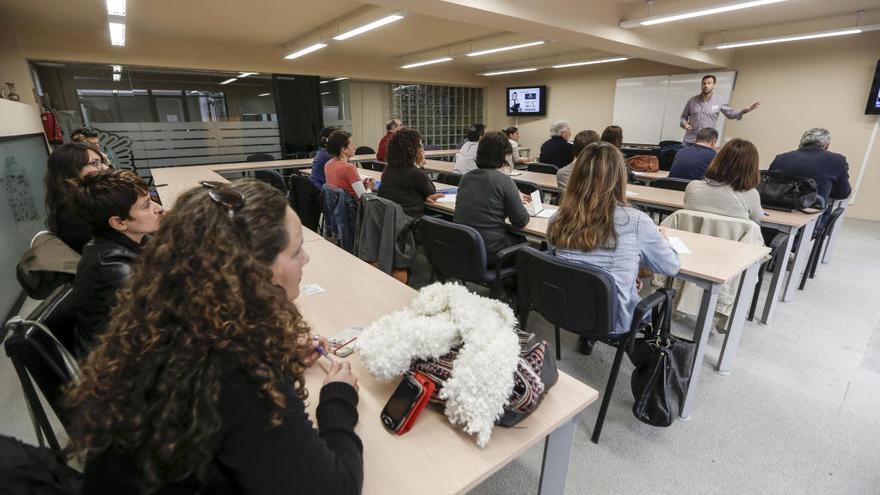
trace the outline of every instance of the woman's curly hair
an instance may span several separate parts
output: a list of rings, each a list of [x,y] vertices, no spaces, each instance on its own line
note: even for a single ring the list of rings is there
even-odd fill
[[[69,391],[71,449],[92,456],[108,449],[117,454],[133,453],[148,493],[168,483],[188,479],[207,480],[211,475],[211,462],[218,445],[221,422],[218,405],[223,378],[235,369],[256,384],[271,411],[271,426],[280,425],[286,405],[285,391],[292,387],[298,397],[305,399],[302,358],[310,352],[308,328],[283,288],[273,284],[270,264],[289,242],[285,225],[286,199],[271,186],[255,181],[240,181],[231,186],[244,195],[245,203],[230,220],[227,208],[209,198],[207,189],[197,188],[184,193],[163,220],[160,229],[142,253],[127,287],[120,291],[108,328],[84,364],[82,381]]]

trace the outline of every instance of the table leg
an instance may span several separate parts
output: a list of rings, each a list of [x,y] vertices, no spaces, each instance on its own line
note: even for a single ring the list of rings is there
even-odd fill
[[[781,289],[786,276],[788,263],[791,256],[796,231],[789,231],[786,245],[783,254],[776,267],[773,274],[764,305],[762,316],[760,321],[762,324],[769,325],[773,313],[781,299]]]
[[[729,375],[737,351],[746,315],[756,287],[758,269],[761,264],[760,260],[746,269],[741,276],[737,299],[734,305],[728,332],[724,340],[716,369],[721,374]]]
[[[793,267],[786,282],[782,297],[782,302],[787,302],[793,300],[796,287],[799,285],[801,275],[806,268],[806,264],[809,257],[809,252],[812,246],[812,235],[819,215],[815,215],[814,219],[803,227],[802,235],[795,256]]]
[[[694,334],[693,339],[696,345],[694,360],[690,378],[684,400],[681,406],[680,418],[687,419],[689,416],[693,398],[695,394],[705,352],[707,341],[713,325],[716,306],[721,285],[712,283],[710,287],[704,288]]]
[[[562,495],[565,490],[567,475],[576,426],[580,416],[578,415],[561,425],[546,437],[538,495]]]

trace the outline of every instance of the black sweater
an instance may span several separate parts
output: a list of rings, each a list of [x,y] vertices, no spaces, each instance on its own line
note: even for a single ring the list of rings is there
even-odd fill
[[[252,494],[357,494],[361,492],[363,477],[362,443],[353,430],[358,420],[356,391],[349,385],[337,382],[322,387],[316,413],[319,429],[314,429],[302,401],[289,390],[287,409],[279,427],[270,427],[269,407],[258,394],[258,387],[239,372],[231,374],[224,380],[219,404],[222,424],[213,461],[214,473],[207,485],[200,485],[192,480],[164,486],[158,493],[163,495],[200,493],[223,494],[243,493]],[[136,455],[116,455],[106,452],[87,461],[82,494],[105,494],[138,493],[142,483],[135,463]]]
[[[378,193],[379,197],[388,199],[400,205],[406,214],[412,217],[421,217],[424,211],[424,203],[427,197],[435,193],[435,188],[431,180],[422,170],[415,166],[405,167],[398,167],[386,166],[381,177],[380,187]]]
[[[471,226],[478,231],[483,239],[488,257],[493,260],[497,252],[521,241],[520,237],[508,233],[505,221],[508,217],[513,226],[519,228],[525,227],[530,219],[529,213],[523,204],[517,186],[510,177],[495,169],[477,169],[469,172],[462,177],[457,196],[454,217],[455,222]]]

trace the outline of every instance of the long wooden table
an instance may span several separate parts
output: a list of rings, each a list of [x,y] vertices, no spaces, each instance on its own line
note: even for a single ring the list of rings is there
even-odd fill
[[[663,228],[667,236],[680,238],[693,253],[680,255],[681,263],[680,273],[675,277],[694,283],[703,289],[703,293],[695,327],[693,340],[697,344],[690,382],[680,414],[684,419],[689,416],[695,394],[709,334],[712,328],[718,297],[722,286],[741,274],[737,299],[731,315],[731,322],[716,365],[716,370],[723,374],[729,374],[734,361],[748,308],[756,285],[758,268],[769,253],[769,248],[678,230]],[[531,217],[529,223],[522,229],[514,229],[546,240],[549,218]],[[455,202],[437,203],[426,203],[430,209],[448,214],[454,214]]]
[[[204,165],[199,166],[209,167],[213,170],[219,172],[247,171],[252,170],[281,169],[286,169],[290,168],[299,169],[310,168],[313,162],[313,158],[306,158],[302,159],[292,159],[254,162],[246,162],[224,163]],[[434,158],[454,156],[458,150],[430,150],[425,152],[426,157],[430,158]],[[351,158],[350,162],[371,161],[376,161],[378,157],[374,154],[361,154]],[[181,168],[190,168],[188,167],[178,167]]]
[[[380,419],[380,412],[396,386],[396,382],[382,382],[369,375],[357,355],[353,354],[347,358],[359,380],[359,423],[356,430],[364,444],[364,494],[409,494],[427,491],[440,494],[460,494],[472,488],[543,439],[545,450],[538,493],[563,495],[576,426],[582,411],[599,397],[597,391],[562,372],[556,385],[548,392],[539,409],[516,427],[508,429],[496,427],[486,448],[477,448],[474,438],[451,426],[441,411],[431,408],[424,411],[411,431],[403,436],[395,436],[385,430]],[[304,229],[304,249],[311,259],[304,269],[302,284],[317,284],[327,291],[313,295],[301,294],[296,303],[315,334],[330,336],[351,325],[365,325],[388,313],[406,307],[416,295],[416,291],[339,248],[308,229]],[[187,167],[175,169],[155,169],[154,179],[168,184],[158,189],[162,203],[171,208],[177,197],[203,180],[226,180],[209,167]],[[305,374],[307,387],[316,398],[323,378],[323,371],[313,368]],[[317,400],[308,401],[309,412],[314,417]]]

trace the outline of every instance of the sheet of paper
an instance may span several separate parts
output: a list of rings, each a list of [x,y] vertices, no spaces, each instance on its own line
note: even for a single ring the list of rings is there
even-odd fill
[[[326,292],[327,290],[316,284],[308,284],[301,287],[301,292],[308,296],[314,295]]]
[[[448,194],[436,200],[439,203],[455,203],[457,194]]]
[[[626,191],[626,195],[627,197],[631,197],[638,196],[638,193],[630,191]]]
[[[676,237],[669,237],[668,240],[672,248],[679,254],[692,254],[692,252],[687,246],[680,238]]]
[[[535,216],[542,218],[550,218],[556,211],[556,209],[545,209],[541,211]]]

